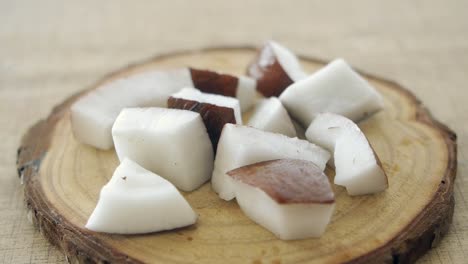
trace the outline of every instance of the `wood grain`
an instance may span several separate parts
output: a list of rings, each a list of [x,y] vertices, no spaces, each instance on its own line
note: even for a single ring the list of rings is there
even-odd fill
[[[24,179],[26,203],[32,211],[33,220],[47,238],[70,257],[83,261],[146,262],[187,262],[194,261],[207,263],[234,262],[293,262],[302,261],[325,262],[392,262],[403,263],[412,262],[434,245],[447,230],[453,213],[453,183],[456,172],[456,137],[454,133],[433,119],[417,99],[405,89],[392,82],[366,75],[370,82],[378,88],[385,98],[385,110],[360,124],[381,159],[390,181],[390,188],[385,192],[377,195],[358,197],[349,197],[343,188],[335,186],[337,209],[323,238],[288,242],[281,241],[243,216],[235,202],[223,202],[211,192],[209,184],[194,192],[184,194],[200,216],[199,221],[195,227],[168,232],[139,236],[120,236],[99,234],[87,231],[83,227],[97,201],[99,190],[108,180],[118,162],[113,151],[102,152],[80,144],[74,140],[70,128],[68,106],[78,95],[54,109],[48,119],[35,125],[23,139],[18,155],[18,170]],[[107,76],[101,83],[122,76],[150,69],[186,66],[211,68],[236,74],[242,73],[254,54],[253,49],[243,48],[235,49],[213,49],[196,52],[187,52],[158,57]],[[302,59],[307,71],[312,71],[322,66],[323,62],[310,59]],[[332,178],[333,171],[328,171]]]

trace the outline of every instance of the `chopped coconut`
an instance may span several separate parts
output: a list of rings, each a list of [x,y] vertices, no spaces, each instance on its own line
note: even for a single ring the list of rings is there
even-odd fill
[[[313,162],[303,160],[285,159],[261,162],[238,168],[227,173],[233,180],[236,199],[244,213],[254,221],[272,232],[281,239],[288,240],[322,236],[331,218],[335,204],[334,195],[327,177]]]
[[[288,87],[280,96],[281,101],[292,117],[300,122],[303,126],[307,127],[316,115],[321,112],[330,112],[346,116],[354,121],[358,121],[383,108],[383,101],[381,95],[364,79],[357,73],[342,59],[337,59],[307,78],[297,82]]]
[[[234,198],[234,192],[231,183],[231,179],[227,177],[226,172],[239,167],[262,161],[284,158],[292,158],[313,161],[322,171],[331,155],[325,150],[307,141],[289,137],[279,134],[268,132],[245,126],[226,124],[222,132],[218,145],[214,169],[212,177],[212,187],[223,200],[230,200]]]
[[[169,71],[152,71],[136,74],[106,83],[78,99],[71,107],[71,122],[74,135],[77,140],[100,149],[109,149],[113,147],[112,135],[111,134],[112,125],[122,109],[126,107],[147,106],[166,107],[168,97],[182,88],[182,87],[193,86],[188,68]]]
[[[249,76],[257,80],[257,90],[265,96],[267,97],[274,96],[279,96],[283,91],[287,87],[293,83],[307,77],[301,66],[297,57],[288,49],[273,41],[268,41],[260,51],[257,57],[249,66],[247,71]]]
[[[190,68],[190,71],[194,85],[196,88],[205,93],[210,93],[233,97],[237,98],[240,102],[241,110],[244,112],[250,109],[255,104],[256,96],[256,81],[246,76],[235,76],[227,74],[224,74],[213,71]]]
[[[102,188],[97,205],[86,224],[86,228],[95,231],[100,232],[122,234],[135,234],[155,232],[174,229],[194,224],[198,217],[191,207],[179,192],[171,183],[159,176],[145,169],[129,159],[124,159],[115,171],[109,182]]]
[[[350,195],[358,195],[374,193],[382,191],[388,188],[388,180],[384,170],[378,157],[370,144],[364,134],[355,123],[345,117],[331,113],[322,113],[317,116],[306,131],[306,136],[308,140],[317,144],[329,150],[334,153],[334,164],[336,173],[334,183],[345,187]]]
[[[198,90],[191,88],[184,88],[179,92],[171,96],[168,100],[168,107],[171,108],[188,110],[199,113],[203,120],[215,151],[216,149],[223,126],[227,123],[242,124],[242,118],[238,100],[234,98],[213,94],[202,93]]]
[[[209,179],[213,168],[213,151],[209,137],[200,115],[190,111],[174,109],[156,108],[125,108],[120,114],[116,120],[112,130],[113,137],[117,154],[121,161],[126,158],[130,158],[142,166],[162,176],[184,191],[191,191],[197,188]]]

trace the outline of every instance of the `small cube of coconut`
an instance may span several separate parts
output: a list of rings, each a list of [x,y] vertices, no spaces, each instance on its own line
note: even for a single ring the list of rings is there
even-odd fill
[[[225,173],[231,170],[246,165],[262,161],[284,158],[292,158],[312,161],[323,171],[330,156],[329,152],[307,141],[289,137],[279,134],[263,131],[250,127],[230,124],[226,124],[222,132],[218,145],[214,168],[211,183],[213,188],[223,200],[230,200],[235,197],[233,188],[231,184],[231,180]]]
[[[287,159],[280,159],[256,163],[233,170],[227,173],[233,180],[236,198],[238,203],[245,214],[254,221],[272,232],[281,239],[288,240],[322,236],[331,218],[335,204],[334,194],[327,177],[313,162],[303,160]]]
[[[120,114],[115,121],[112,131],[116,152],[121,161],[126,158],[130,158],[142,166],[162,176],[184,191],[191,191],[197,188],[209,179],[213,166],[213,152],[211,143],[205,127],[199,113],[183,110],[159,108],[125,108]]]
[[[363,78],[357,73],[342,59],[336,59],[310,76],[291,85],[281,94],[280,99],[283,104],[294,119],[300,121],[303,126],[307,127],[316,115],[321,112],[330,112],[346,116],[354,121],[358,121],[381,109],[383,105],[383,101],[381,95]]]

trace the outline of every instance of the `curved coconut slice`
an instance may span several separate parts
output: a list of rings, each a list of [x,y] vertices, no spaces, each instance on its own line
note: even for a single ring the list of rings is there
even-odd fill
[[[254,221],[269,230],[281,239],[287,240],[321,236],[325,230],[331,218],[335,204],[334,194],[327,177],[313,162],[303,160],[287,159],[281,159],[252,164],[231,171],[227,173],[233,180],[236,197],[238,203],[245,214]]]
[[[223,200],[230,200],[235,197],[232,185],[231,180],[226,174],[230,170],[254,163],[269,160],[287,158],[307,160],[314,162],[322,171],[325,167],[330,155],[327,151],[307,141],[289,137],[279,134],[263,131],[250,127],[230,124],[226,124],[222,132],[218,145],[213,174],[211,183],[213,188]]]
[[[238,98],[242,111],[244,112],[250,109],[255,104],[256,96],[256,82],[251,78],[243,76],[236,76],[215,72],[213,71],[189,68],[194,86],[202,92],[216,94]]]
[[[249,120],[248,125],[262,130],[285,135],[289,137],[296,137],[296,130],[294,125],[286,110],[281,103],[278,98],[274,97],[270,97],[259,102],[253,112]]]
[[[303,70],[296,56],[288,49],[273,41],[268,41],[260,51],[254,61],[249,66],[247,70],[248,75],[257,80],[257,90],[265,96],[267,97],[274,96],[279,96],[283,91],[287,87],[293,83],[306,77],[307,75]]]
[[[307,127],[316,115],[321,112],[330,112],[346,116],[354,121],[358,121],[383,108],[383,101],[381,95],[365,80],[357,73],[342,59],[337,59],[307,78],[293,84],[286,89],[280,97],[281,101],[292,117],[299,121],[303,126]]]
[[[109,149],[113,147],[111,132],[112,125],[122,109],[126,107],[166,107],[167,101],[170,95],[177,92],[184,87],[196,87],[206,92],[225,95],[239,98],[243,112],[253,105],[256,97],[255,80],[245,77],[238,77],[209,71],[184,68],[182,69],[163,71],[152,71],[136,74],[106,83],[83,96],[71,106],[71,117],[73,133],[78,141],[101,149]]]
[[[99,200],[86,225],[87,229],[99,232],[123,234],[135,234],[155,232],[174,229],[194,224],[198,217],[191,207],[179,192],[171,183],[157,175],[143,168],[131,160],[124,159],[115,171],[111,179],[101,190]]]
[[[128,157],[142,166],[162,176],[179,188],[185,191],[191,191],[197,188],[209,179],[213,168],[213,151],[211,143],[202,120],[198,113],[184,110],[160,108],[125,108],[118,116],[112,129],[112,133],[117,154],[121,161]]]
[[[83,96],[71,106],[71,120],[73,132],[76,139],[81,142],[95,147],[101,149],[109,149],[113,147],[113,143],[111,133],[112,126],[116,118],[122,109],[126,107],[147,106],[166,107],[168,97],[172,94],[180,90],[182,87],[193,86],[191,79],[190,73],[188,69],[179,69],[170,71],[154,71],[137,74],[110,82],[103,85]]]
[[[306,136],[308,140],[334,152],[334,164],[336,173],[334,183],[346,187],[349,195],[358,195],[374,193],[382,191],[388,188],[388,180],[381,163],[378,157],[370,144],[364,134],[355,123],[345,117],[330,113],[322,113],[317,116],[306,131]]]
[[[202,93],[198,90],[191,88],[184,88],[179,92],[171,96],[168,100],[168,107],[178,109],[188,110],[200,113],[210,137],[214,151],[216,149],[223,126],[227,123],[242,124],[242,119],[238,100],[234,98],[214,94]]]

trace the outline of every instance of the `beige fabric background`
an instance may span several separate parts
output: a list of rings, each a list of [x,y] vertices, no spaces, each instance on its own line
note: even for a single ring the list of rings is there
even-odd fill
[[[63,256],[47,243],[26,219],[22,190],[15,169],[16,150],[21,136],[36,120],[46,117],[53,106],[72,94],[91,84],[108,72],[153,55],[176,50],[218,45],[259,44],[265,39],[274,38],[301,54],[327,59],[342,56],[352,64],[369,72],[390,78],[402,84],[419,96],[437,118],[447,124],[457,132],[459,145],[459,171],[455,188],[456,204],[454,220],[449,232],[440,245],[421,259],[419,263],[468,263],[468,181],[467,177],[468,133],[468,1],[268,1],[116,1],[0,1],[0,138],[2,142],[0,154],[0,263],[60,263],[64,261]]]

